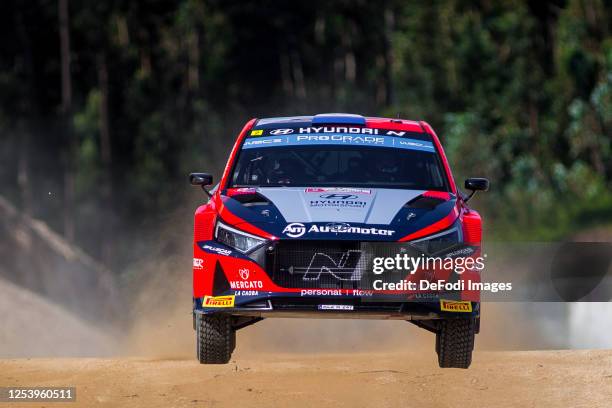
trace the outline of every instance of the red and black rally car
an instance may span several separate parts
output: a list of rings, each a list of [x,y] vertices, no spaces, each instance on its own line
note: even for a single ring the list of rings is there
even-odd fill
[[[193,307],[198,359],[202,363],[228,363],[235,346],[236,330],[268,317],[347,318],[402,319],[435,333],[440,367],[466,368],[470,365],[475,335],[479,330],[480,270],[477,266],[481,241],[481,217],[466,205],[470,197],[458,191],[438,137],[427,123],[407,120],[365,117],[351,114],[320,114],[308,116],[255,119],[248,122],[237,139],[220,182],[210,192],[204,187],[213,184],[212,176],[205,173],[191,173],[191,184],[201,186],[210,197],[208,203],[199,207],[195,214],[193,250]],[[472,191],[489,189],[487,179],[473,178],[465,181],[465,188]]]

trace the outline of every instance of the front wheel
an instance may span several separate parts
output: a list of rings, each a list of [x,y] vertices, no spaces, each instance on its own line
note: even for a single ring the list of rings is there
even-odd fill
[[[444,320],[440,322],[436,335],[436,351],[438,355],[438,360],[440,368],[462,368],[467,369],[471,363],[477,325],[475,319],[471,318],[467,319],[458,318]]]
[[[206,315],[197,314],[196,319],[196,335],[197,357],[201,364],[225,364],[229,362],[236,343],[236,332],[232,325],[232,320],[231,316],[222,314]]]

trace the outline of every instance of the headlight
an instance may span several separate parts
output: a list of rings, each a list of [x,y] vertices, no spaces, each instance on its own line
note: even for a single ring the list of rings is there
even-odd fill
[[[265,239],[247,233],[218,222],[216,226],[215,235],[216,240],[241,252],[245,253],[266,242]]]
[[[449,230],[424,238],[410,242],[411,245],[423,253],[431,255],[449,249],[462,242],[461,230],[456,225]]]

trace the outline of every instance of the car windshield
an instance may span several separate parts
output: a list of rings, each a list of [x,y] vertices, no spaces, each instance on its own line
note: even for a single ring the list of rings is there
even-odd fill
[[[249,148],[241,150],[232,175],[231,187],[312,186],[365,186],[383,188],[396,188],[425,190],[448,191],[445,175],[436,152],[382,147],[320,145],[318,146],[297,146]]]

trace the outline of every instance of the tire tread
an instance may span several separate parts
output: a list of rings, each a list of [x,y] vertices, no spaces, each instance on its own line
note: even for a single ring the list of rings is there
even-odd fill
[[[198,359],[201,364],[227,364],[230,360],[235,344],[235,331],[232,326],[231,316],[219,314],[217,315],[201,315],[197,317],[196,329],[197,355]]]
[[[470,365],[472,361],[472,356],[476,331],[476,324],[475,319],[448,319],[441,322],[436,338],[436,349],[438,356],[438,363],[441,368],[460,368],[467,369]]]

